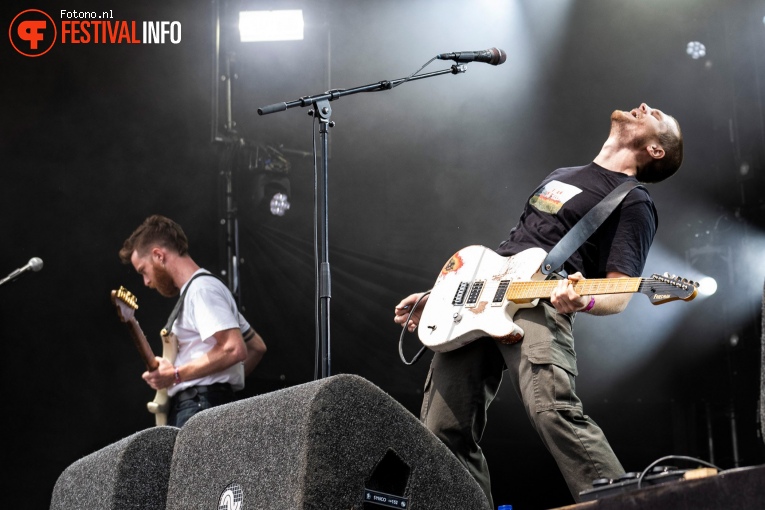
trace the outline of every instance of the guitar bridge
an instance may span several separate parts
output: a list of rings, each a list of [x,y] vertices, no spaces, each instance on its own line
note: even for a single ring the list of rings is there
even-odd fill
[[[480,296],[485,284],[485,280],[480,280],[472,283],[470,282],[462,282],[460,283],[451,304],[457,306],[475,306]]]
[[[466,294],[470,284],[469,282],[461,282],[459,285],[454,297],[452,301],[452,305],[459,306],[465,303]]]

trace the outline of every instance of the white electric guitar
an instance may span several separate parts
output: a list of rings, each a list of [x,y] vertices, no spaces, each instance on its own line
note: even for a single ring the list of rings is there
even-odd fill
[[[153,372],[159,365],[151,348],[134,315],[135,311],[138,307],[136,296],[123,287],[111,292],[111,300],[117,309],[119,319],[128,325],[131,336],[136,347],[148,370]],[[161,389],[156,392],[154,400],[146,404],[149,412],[155,415],[155,424],[158,426],[167,425],[169,398],[166,389]],[[177,353],[177,340],[174,334],[163,331],[162,336],[163,357],[174,363]]]
[[[517,309],[535,307],[539,299],[549,297],[558,280],[548,280],[539,270],[547,254],[542,248],[530,248],[510,257],[505,257],[484,246],[474,245],[459,250],[444,265],[426,302],[418,327],[419,340],[427,347],[437,352],[451,351],[484,336],[490,336],[504,343],[514,343],[523,339],[524,331],[512,321]],[[687,301],[694,299],[698,291],[698,283],[679,277],[653,274],[651,278],[621,278],[587,279],[574,283],[574,287],[580,295],[596,295],[639,292],[647,295],[655,305],[679,299]]]

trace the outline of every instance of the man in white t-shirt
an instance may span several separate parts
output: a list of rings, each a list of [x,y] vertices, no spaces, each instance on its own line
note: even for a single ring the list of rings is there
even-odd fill
[[[240,313],[229,289],[216,277],[196,264],[188,253],[188,239],[179,224],[159,214],[147,218],[124,243],[119,255],[123,263],[132,265],[142,277],[146,286],[155,289],[166,298],[180,296],[180,310],[170,326],[178,341],[178,352],[174,361],[157,356],[158,368],[144,373],[141,377],[155,390],[166,389],[171,398],[167,424],[180,427],[192,416],[202,410],[234,401],[235,392],[244,388],[245,379],[261,361],[267,349],[263,340]]]

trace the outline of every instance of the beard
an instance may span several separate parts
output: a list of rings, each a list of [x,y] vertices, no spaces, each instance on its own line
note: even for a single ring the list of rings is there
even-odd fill
[[[630,115],[620,110],[614,110],[611,115],[610,121],[611,119],[610,134],[613,135],[617,135],[625,130],[627,122],[632,119],[627,117]]]
[[[154,281],[152,286],[164,297],[174,297],[179,294],[180,290],[174,283],[173,279],[165,268],[165,267],[160,264],[153,262],[154,276]]]
[[[647,145],[651,140],[651,136],[647,133],[645,129],[635,125],[632,115],[628,112],[614,110],[611,116],[611,122],[609,138],[621,140],[624,145],[634,149],[640,149]]]

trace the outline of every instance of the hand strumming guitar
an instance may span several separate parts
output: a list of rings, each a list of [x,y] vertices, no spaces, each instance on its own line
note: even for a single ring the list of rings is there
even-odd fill
[[[402,300],[395,308],[394,322],[403,326],[407,319],[411,310],[411,307],[414,306],[418,299],[422,298],[406,326],[409,332],[413,332],[419,323],[425,303],[427,302],[428,296],[421,297],[426,293],[423,292],[412,294]]]
[[[175,367],[168,359],[157,356],[155,358],[159,365],[154,371],[145,371],[142,375],[142,377],[153,389],[158,390],[168,388],[175,383]]]

